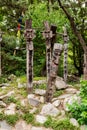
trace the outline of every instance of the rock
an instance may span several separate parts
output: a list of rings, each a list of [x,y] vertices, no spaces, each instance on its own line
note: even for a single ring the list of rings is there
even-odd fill
[[[33,126],[31,129],[32,130],[53,130],[50,128],[38,127]]]
[[[2,101],[0,101],[0,107],[6,107],[6,104]]]
[[[0,99],[7,98],[5,97],[9,97],[14,94],[14,91],[10,91],[8,94],[0,96]]]
[[[23,88],[24,87],[23,84],[22,85],[19,81],[18,84],[18,88]]]
[[[71,88],[67,88],[65,91],[66,93],[73,94],[77,93],[77,89]]]
[[[24,106],[26,106],[27,103],[27,99],[22,99],[21,101],[21,105]]]
[[[34,94],[28,94],[28,100],[30,98],[34,98],[35,97]]]
[[[31,130],[31,125],[27,125],[27,123],[25,121],[21,120],[20,121],[19,120],[15,126],[15,129],[13,130]]]
[[[47,118],[44,116],[40,115],[36,115],[36,122],[38,122],[42,124],[45,122],[46,122]]]
[[[60,100],[57,100],[52,103],[55,107],[58,107],[60,104]]]
[[[33,130],[43,130],[43,128],[41,127],[34,127],[34,126],[30,129]]]
[[[11,103],[6,109],[4,112],[6,115],[14,115],[16,113],[15,110],[16,105],[13,103]]]
[[[55,108],[53,104],[49,103],[45,105],[44,105],[42,109],[40,114],[45,115],[47,115],[54,116],[54,117],[58,115],[59,113],[60,115],[60,111],[56,108]]]
[[[12,81],[17,77],[13,74],[11,74],[8,78],[8,80]]]
[[[81,125],[80,128],[80,130],[87,130],[87,125]]]
[[[60,96],[59,95],[58,99],[64,99],[68,97],[71,97],[73,95],[71,94],[64,94]]]
[[[72,95],[72,96],[64,99],[63,106],[65,111],[69,111],[68,106],[68,105],[72,105],[76,100],[79,104],[80,102],[80,97],[79,97],[76,95]]]
[[[58,77],[57,76],[55,83],[56,89],[58,90],[67,88],[67,86],[65,82],[64,82],[62,78]]]
[[[39,105],[40,104],[39,100],[38,100],[34,98],[29,98],[28,100],[30,105],[34,106],[35,107]]]
[[[7,87],[11,84],[6,83],[2,83],[1,85],[0,83],[0,87]]]
[[[76,119],[75,118],[71,118],[70,121],[71,124],[73,124],[73,126],[79,127],[79,125]]]
[[[41,103],[44,103],[45,101],[43,96],[40,96],[40,99],[39,99]]]
[[[35,107],[29,111],[31,112],[29,113],[33,113],[32,114],[36,112],[37,108]]]
[[[39,85],[47,83],[46,82],[46,80],[41,80],[37,81],[33,81],[34,86],[35,85]]]
[[[12,130],[12,126],[11,126],[5,121],[0,121],[0,129],[3,130]]]
[[[46,90],[40,89],[35,89],[35,94],[42,96],[44,96],[46,94]]]
[[[62,120],[62,119],[66,118],[65,111],[63,110],[61,110],[61,114],[58,116],[58,120]]]

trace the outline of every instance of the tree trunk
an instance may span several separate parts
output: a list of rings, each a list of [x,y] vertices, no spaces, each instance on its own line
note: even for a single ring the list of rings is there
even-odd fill
[[[71,15],[70,13],[69,15],[69,13],[66,9],[62,4],[60,0],[58,0],[59,5],[62,10],[63,10],[67,17],[70,23],[72,29],[75,35],[78,39],[80,43],[81,44],[84,51],[85,56],[86,55],[87,49],[86,43],[80,32],[78,30],[75,23],[74,19]],[[87,69],[86,65],[87,67],[87,62],[86,58],[84,58],[85,62],[84,60],[85,64],[84,62],[85,67],[84,69],[85,71],[84,72],[84,76],[86,81],[87,79],[87,72],[86,73],[85,70],[86,72],[87,70]]]

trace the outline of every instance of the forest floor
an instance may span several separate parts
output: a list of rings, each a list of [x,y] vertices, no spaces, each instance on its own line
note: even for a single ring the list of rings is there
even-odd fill
[[[69,113],[68,105],[66,104],[72,104],[74,99],[79,101],[80,99],[78,95],[79,93],[79,88],[80,88],[79,84],[75,84],[74,86],[67,84],[66,87],[62,88],[63,89],[57,90],[54,94],[54,96],[51,103],[45,103],[46,84],[46,78],[40,78],[42,77],[34,78],[34,87],[33,92],[32,94],[28,94],[26,88],[26,80],[25,76],[20,77],[18,78],[14,76],[10,76],[6,81],[4,79],[0,85],[0,130],[86,130],[86,126],[80,126],[76,119],[72,118],[70,114]]]

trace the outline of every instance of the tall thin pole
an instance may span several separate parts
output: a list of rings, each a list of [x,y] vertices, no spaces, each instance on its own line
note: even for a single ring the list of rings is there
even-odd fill
[[[34,32],[34,30],[32,28],[32,20],[30,19],[31,20],[26,20],[25,26],[26,30],[25,34],[26,42],[27,57],[26,59],[27,61],[27,89],[28,93],[32,93],[33,89],[33,38],[35,37]]]
[[[68,37],[67,32],[65,27],[63,28],[64,34],[63,32],[64,45],[64,81],[67,82],[68,70],[68,46],[67,41],[68,43]]]
[[[1,64],[1,47],[2,35],[0,31],[0,78],[2,73]]]
[[[51,32],[50,27],[48,21],[46,21],[45,23],[44,21],[45,31],[43,31],[43,36],[46,40],[46,63],[47,77],[47,81],[48,81],[50,73],[50,68],[51,70],[50,66],[51,68],[51,45],[52,31]]]

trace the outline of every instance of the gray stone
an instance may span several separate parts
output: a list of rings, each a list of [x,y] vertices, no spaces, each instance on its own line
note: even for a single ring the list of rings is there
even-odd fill
[[[60,111],[55,107],[54,106],[53,104],[49,103],[45,105],[44,105],[42,109],[40,114],[45,115],[47,115],[54,116],[54,117],[58,115],[59,113],[60,115]]]
[[[73,95],[70,97],[65,98],[63,103],[64,109],[65,111],[69,111],[68,106],[68,105],[72,105],[76,100],[79,104],[80,102],[80,97],[77,96],[77,95]]]
[[[27,99],[22,99],[21,101],[21,105],[24,106],[28,105],[27,104]]]
[[[71,97],[73,95],[71,94],[64,94],[60,96],[59,95],[58,99],[64,99],[68,97]]]
[[[46,94],[46,90],[40,89],[35,89],[35,94],[42,96]]]
[[[34,94],[28,94],[28,100],[30,98],[34,98],[35,97]]]
[[[12,126],[11,126],[4,120],[5,121],[0,121],[0,129],[3,130],[12,130]]]
[[[14,94],[14,91],[11,91],[5,95],[0,96],[0,100],[1,99],[8,97],[9,97]]]
[[[11,74],[8,78],[8,80],[12,81],[17,77],[13,74]]]
[[[6,109],[4,112],[6,115],[14,115],[16,113],[15,110],[16,105],[13,103],[11,103]]]
[[[34,127],[34,126],[30,129],[33,130],[43,130],[43,128],[41,127]]]
[[[75,94],[77,91],[77,89],[72,88],[68,88],[64,91],[67,93],[71,94]]]
[[[32,112],[32,114],[36,112],[37,108],[35,107],[31,109],[30,112],[31,114]]]
[[[58,77],[57,76],[55,83],[56,89],[58,89],[58,90],[67,88],[67,86],[65,82],[64,82],[62,78]]]
[[[44,116],[40,115],[36,115],[36,122],[38,122],[42,124],[45,122],[46,122],[47,118]]]
[[[71,118],[70,121],[71,124],[73,124],[73,126],[79,127],[79,125],[76,119],[75,118]]]
[[[60,104],[60,100],[57,100],[52,103],[55,107],[58,107]]]
[[[39,100],[38,100],[34,98],[29,98],[28,100],[30,105],[34,106],[34,107],[39,105],[40,104]]]
[[[2,83],[1,85],[0,83],[0,87],[7,87],[11,84],[6,83]]]
[[[40,99],[39,99],[41,103],[44,103],[45,101],[43,96],[40,96]]]
[[[6,104],[2,101],[0,101],[0,107],[6,107]]]
[[[46,80],[40,80],[38,81],[33,81],[33,84],[36,85],[45,84],[46,82]]]
[[[23,84],[22,85],[19,81],[18,84],[18,88],[23,88],[24,87]]]
[[[87,125],[81,125],[80,128],[80,130],[87,130]]]
[[[31,130],[31,125],[28,125],[25,121],[21,120],[20,121],[19,120],[15,126],[15,129],[11,129],[14,130]]]

